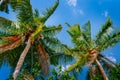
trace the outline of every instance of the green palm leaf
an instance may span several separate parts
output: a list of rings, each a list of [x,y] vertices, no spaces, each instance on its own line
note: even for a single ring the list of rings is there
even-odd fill
[[[3,27],[1,28],[6,28],[10,26],[11,26],[11,25],[13,21],[10,20],[2,17],[0,17],[0,28]]]
[[[82,30],[84,34],[87,39],[85,40],[89,43],[91,43],[92,38],[91,37],[91,25],[89,20],[87,23],[82,26]]]
[[[33,21],[33,16],[32,7],[30,3],[30,0],[18,0],[20,1],[16,0],[12,0],[11,2],[11,6],[12,5],[14,10],[15,10],[16,13],[17,11],[17,15],[18,21],[23,23],[23,22],[28,24],[29,23],[32,21]],[[30,25],[29,27],[31,27]]]
[[[51,37],[53,38],[48,37],[44,37],[43,42],[48,46],[50,46],[48,47],[52,49],[55,48],[53,49],[60,47],[61,46],[61,42],[56,38]],[[57,47],[56,48],[56,46],[57,46]]]
[[[120,31],[113,33],[113,35],[108,37],[109,38],[104,38],[107,40],[103,41],[102,45],[98,46],[100,47],[100,51],[106,49],[115,45],[119,42],[120,42]]]
[[[48,18],[52,15],[58,6],[59,4],[59,0],[57,0],[55,4],[50,8],[46,9],[46,14],[45,12],[44,17],[41,18],[41,22],[46,22]]]
[[[66,64],[73,61],[75,59],[70,55],[66,55],[62,53],[55,53],[48,58],[50,58],[50,62],[51,64],[57,66],[55,65],[62,64]]]
[[[97,35],[95,41],[96,44],[99,45],[103,42],[101,42],[102,40],[100,39],[103,39],[108,36],[106,35],[110,35],[112,32],[112,22],[110,18],[108,18],[108,19],[102,27],[102,28]]]
[[[57,35],[62,29],[62,26],[60,25],[56,26],[58,27],[54,26],[50,26],[46,27],[46,25],[43,29],[42,34],[44,37],[53,37]]]
[[[88,39],[88,37],[91,38],[90,34],[91,36],[90,27],[90,22],[89,22],[86,24],[87,25],[82,27],[87,27],[83,29],[85,30],[80,29],[80,25],[79,24],[75,24],[75,25],[70,27],[67,31],[71,37],[72,39],[73,44],[74,42],[75,47],[80,49],[81,47],[82,50],[86,50],[86,49],[90,48],[91,44],[91,40],[90,42],[91,39]],[[89,31],[87,32],[86,33],[85,29],[86,31],[88,26]]]
[[[82,68],[88,60],[88,54],[80,54],[78,57],[78,58],[75,63],[68,67],[68,71],[77,70],[75,71],[80,72]]]
[[[15,35],[16,35],[22,32],[20,29],[19,31],[20,27],[19,29],[19,24],[12,21],[8,19],[1,17],[0,18],[0,34],[1,32],[0,37],[4,36]]]

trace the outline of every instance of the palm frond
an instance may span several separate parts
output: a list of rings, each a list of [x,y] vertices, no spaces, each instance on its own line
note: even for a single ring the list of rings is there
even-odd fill
[[[50,56],[54,54],[56,52],[54,51],[56,50],[52,49],[41,40],[42,45],[44,45],[45,50],[48,54]]]
[[[113,35],[112,35],[107,38],[105,38],[105,39],[101,45],[99,47],[99,51],[106,49],[115,45],[119,42],[120,42],[120,31],[113,33]]]
[[[19,57],[21,53],[24,48],[24,45],[20,45],[20,46],[12,50],[5,52],[4,54],[0,54],[0,67],[5,64],[9,64],[10,66],[15,67]]]
[[[91,39],[92,41],[91,36],[91,25],[89,20],[87,23],[82,26],[82,30],[87,39],[85,40],[89,43],[91,43]]]
[[[65,23],[68,27],[72,27],[71,26],[69,23],[65,22]]]
[[[47,9],[45,14],[43,15],[45,16],[41,18],[41,22],[46,22],[48,18],[52,15],[58,6],[59,4],[59,0],[57,0],[54,5],[50,8]]]
[[[79,42],[83,39],[83,36],[81,37],[80,38],[81,34],[80,26],[78,24],[74,24],[76,25],[69,27],[69,29],[67,31],[71,37],[72,38],[72,42],[73,42],[75,46],[79,46]]]
[[[98,46],[101,42],[101,38],[103,38],[107,36],[105,35],[110,35],[112,31],[112,22],[110,18],[108,16],[108,19],[102,27],[102,28],[97,35],[95,41],[95,42]]]
[[[72,55],[72,51],[70,47],[64,44],[62,44],[58,52],[62,52],[67,55]]]
[[[8,28],[12,26],[10,25],[14,22],[6,18],[0,17],[0,28]]]
[[[61,42],[56,38],[44,37],[43,41],[45,45],[46,44],[48,46],[50,47],[48,48],[54,49],[55,49],[55,50],[61,46]]]
[[[34,17],[39,17],[39,13],[38,9],[35,9],[34,12]]]
[[[76,72],[80,72],[82,68],[83,65],[84,67],[84,63],[79,60],[77,61],[75,61],[77,62],[69,66],[67,71],[71,71],[75,70]]]
[[[45,37],[43,40],[44,45],[48,46],[46,47],[50,49],[49,50],[53,51],[52,52],[48,52],[48,53],[52,53],[52,55],[55,51],[55,53],[59,53],[60,52],[65,54],[68,55],[72,54],[72,52],[70,48],[71,47],[69,47],[66,45],[61,43],[57,38],[51,37]],[[46,48],[46,50],[47,50],[47,49]]]
[[[68,71],[70,71],[74,70],[78,72],[80,72],[82,68],[88,60],[88,55],[86,54],[80,54],[75,63],[68,67]]]
[[[25,31],[22,31],[20,32],[21,29],[13,28],[7,28],[9,29],[5,28],[7,29],[1,29],[0,32],[0,37],[8,36],[17,35],[21,35],[22,36],[24,32]]]
[[[79,37],[81,33],[80,27],[79,24],[75,24],[74,26],[70,26],[68,30],[67,31],[70,35],[72,37]]]
[[[73,44],[74,42],[75,47],[78,47],[79,49],[86,50],[88,47],[89,49],[90,44],[91,43],[86,41],[88,41],[87,37],[84,32],[80,29],[80,25],[79,24],[75,24],[74,26],[69,27],[69,29],[67,31],[71,37],[72,39]]]
[[[43,37],[53,37],[58,33],[61,31],[62,27],[61,25],[56,26],[58,27],[54,26],[46,27],[43,28],[42,33]]]
[[[30,0],[18,0],[20,1],[16,0],[12,0],[11,3],[11,4],[13,7],[13,8],[17,13],[17,17],[19,21],[19,22],[23,23],[23,22],[28,24],[29,23],[32,21],[33,21],[33,16],[32,7],[30,3]],[[29,25],[29,27],[30,27],[30,26]]]
[[[14,35],[7,32],[0,30],[0,38],[4,36],[7,36]]]
[[[14,35],[24,32],[20,30],[19,25],[19,24],[8,19],[1,17],[0,18],[0,34],[1,32],[0,37],[5,36]]]
[[[55,65],[62,64],[66,64],[73,61],[74,59],[71,55],[67,55],[62,53],[55,53],[48,58],[50,58],[50,62],[51,64],[57,66]]]
[[[19,38],[16,38],[18,39],[13,42],[0,46],[0,54],[1,54],[9,50],[11,50],[19,46],[20,46],[21,43],[25,40],[25,36]]]

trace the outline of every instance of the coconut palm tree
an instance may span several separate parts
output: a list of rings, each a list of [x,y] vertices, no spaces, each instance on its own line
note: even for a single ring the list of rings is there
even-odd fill
[[[29,54],[32,49],[33,51],[31,52],[35,54],[32,55],[37,55],[38,60],[41,66],[42,66],[42,71],[45,73],[43,74],[48,74],[49,68],[49,58],[48,54],[51,55],[53,55],[52,52],[48,52],[51,51],[55,52],[54,51],[53,49],[56,48],[55,44],[58,43],[57,46],[60,44],[61,46],[61,43],[56,39],[54,35],[55,33],[60,31],[62,27],[59,24],[56,28],[56,26],[48,27],[45,25],[45,23],[52,14],[53,14],[57,7],[59,3],[59,0],[57,0],[55,4],[50,8],[49,7],[46,11],[46,14],[42,14],[44,15],[40,16],[38,10],[35,9],[33,12],[32,5],[30,4],[30,0],[12,0],[10,3],[13,9],[16,13],[17,14],[17,18],[18,22],[15,22],[11,20],[1,17],[0,18],[0,42],[1,44],[0,49],[0,53],[1,55],[6,53],[7,52],[11,52],[9,51],[13,50],[13,54],[15,49],[15,53],[19,53],[19,49],[21,53],[20,56],[19,61],[18,59],[17,64],[13,74],[13,78],[16,79],[19,72],[22,66],[24,61],[27,54],[28,52]],[[22,52],[21,51],[21,49],[24,49]],[[25,45],[25,48],[23,48],[24,47]],[[22,48],[20,47],[22,46]],[[11,60],[11,57],[10,58]]]
[[[99,63],[102,61],[107,62],[105,63],[109,63],[113,66],[114,66],[116,65],[107,58],[101,54],[102,51],[110,47],[112,47],[116,44],[119,43],[120,39],[120,31],[113,28],[111,19],[109,17],[108,19],[102,27],[102,28],[98,33],[96,36],[96,38],[94,39],[91,38],[91,25],[89,20],[85,25],[84,24],[81,28],[79,24],[74,24],[76,25],[72,26],[67,23],[66,23],[69,27],[69,29],[67,31],[68,33],[71,37],[71,39],[74,45],[74,49],[73,47],[71,50],[72,53],[70,53],[76,60],[76,62],[68,68],[68,71],[75,70],[79,71],[84,65],[86,65],[90,67],[94,67],[94,66],[98,67],[102,75],[104,80],[108,80],[107,76],[101,64]],[[94,70],[93,72],[95,72]]]

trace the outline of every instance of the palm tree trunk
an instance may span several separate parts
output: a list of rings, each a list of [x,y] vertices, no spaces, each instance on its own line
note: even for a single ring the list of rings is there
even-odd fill
[[[17,65],[13,74],[13,76],[14,80],[16,80],[18,74],[23,64],[25,58],[27,54],[29,49],[30,49],[31,43],[31,38],[29,38],[28,41],[27,45],[21,55],[18,61]]]
[[[99,61],[97,59],[95,60],[100,70],[104,80],[108,80],[108,78],[105,72],[104,71],[104,70]]]

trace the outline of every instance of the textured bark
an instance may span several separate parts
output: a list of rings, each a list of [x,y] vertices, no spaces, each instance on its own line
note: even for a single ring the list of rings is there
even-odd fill
[[[87,66],[91,67],[89,66],[95,61],[98,66],[99,69],[102,75],[104,80],[108,80],[108,78],[105,72],[104,71],[104,70],[99,61],[97,60],[98,52],[97,50],[90,50],[88,51],[90,55],[90,60],[87,65]]]
[[[25,58],[27,54],[29,49],[30,49],[31,43],[31,38],[29,38],[28,41],[27,45],[21,55],[18,61],[17,65],[13,74],[13,76],[14,80],[16,80],[18,74],[23,64]]]
[[[97,59],[95,60],[100,70],[104,80],[108,80],[108,78],[105,72],[104,71],[104,70],[99,61]]]
[[[8,40],[12,43],[9,44],[5,44],[7,45],[0,46],[0,54],[1,54],[9,50],[11,50],[19,46],[20,46],[21,43],[25,40],[25,36],[18,38],[20,37],[15,36],[11,36],[9,37],[5,37],[2,39],[7,40]]]
[[[38,45],[38,53],[37,51],[38,56],[38,60],[41,66],[42,70],[42,72],[45,74],[43,75],[48,75],[49,71],[49,64],[50,66],[49,62],[48,55],[45,50],[43,45],[39,44]]]

